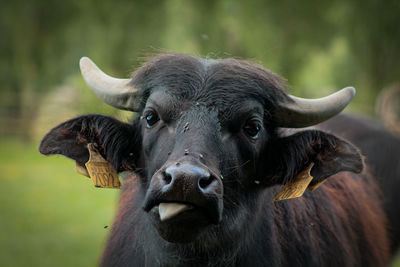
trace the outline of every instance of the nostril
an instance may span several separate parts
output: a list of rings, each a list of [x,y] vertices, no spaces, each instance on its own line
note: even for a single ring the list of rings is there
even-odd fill
[[[163,177],[163,179],[165,183],[165,185],[169,185],[170,184],[172,180],[172,176],[167,172],[164,172]]]
[[[207,177],[201,177],[199,180],[198,184],[201,190],[202,189],[204,190],[205,189],[211,184],[212,180],[209,176]]]

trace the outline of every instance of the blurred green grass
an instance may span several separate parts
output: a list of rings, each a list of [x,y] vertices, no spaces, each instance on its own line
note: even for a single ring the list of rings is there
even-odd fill
[[[111,226],[113,216],[116,209],[118,191],[111,189],[95,189],[88,178],[75,173],[75,162],[59,156],[47,157],[40,155],[37,149],[37,145],[25,145],[13,139],[2,139],[0,143],[0,248],[0,266],[96,266],[110,228],[104,228],[104,226]]]

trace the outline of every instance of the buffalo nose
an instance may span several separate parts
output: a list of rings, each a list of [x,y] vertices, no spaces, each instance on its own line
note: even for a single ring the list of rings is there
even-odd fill
[[[201,193],[206,193],[212,189],[213,185],[216,180],[210,173],[207,169],[190,163],[179,163],[170,166],[166,168],[163,176],[163,192],[167,191],[173,187],[177,187],[178,186],[189,191],[199,189]]]

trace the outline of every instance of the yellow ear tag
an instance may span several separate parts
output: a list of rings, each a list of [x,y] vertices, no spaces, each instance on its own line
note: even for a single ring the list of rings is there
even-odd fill
[[[91,142],[87,145],[90,154],[89,161],[85,165],[89,175],[93,182],[95,187],[108,188],[120,188],[121,186],[117,173],[113,166],[109,162],[105,160],[97,150]]]
[[[308,167],[299,173],[294,180],[289,182],[285,184],[277,194],[274,199],[274,201],[277,201],[289,199],[300,197],[302,196],[309,185],[313,178],[310,174],[311,170],[315,163],[311,163]]]

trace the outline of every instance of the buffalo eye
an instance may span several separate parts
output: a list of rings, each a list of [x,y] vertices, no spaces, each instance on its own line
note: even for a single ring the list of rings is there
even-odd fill
[[[252,120],[248,120],[243,128],[245,133],[251,138],[255,140],[256,139],[259,137],[259,133],[262,127],[261,128],[261,124],[258,120],[250,119]]]
[[[150,128],[160,120],[159,116],[154,111],[151,111],[147,112],[144,116],[144,118],[146,122],[146,127],[149,128]]]

